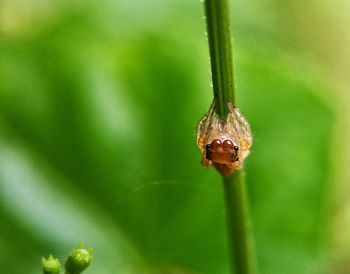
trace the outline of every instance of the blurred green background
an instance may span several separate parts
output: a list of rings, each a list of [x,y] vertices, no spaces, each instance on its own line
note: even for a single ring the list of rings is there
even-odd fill
[[[79,241],[94,247],[94,263],[85,273],[221,274],[229,273],[223,193],[220,178],[214,169],[205,169],[199,164],[200,154],[195,143],[195,125],[211,104],[209,60],[202,3],[196,0],[108,0],[0,0],[0,273],[40,273],[40,258],[52,253],[62,260]],[[247,179],[256,242],[258,263],[263,274],[291,274],[350,273],[350,172],[348,165],[350,158],[349,86],[350,2],[346,0],[298,1],[259,0],[236,0],[231,3],[233,22],[235,66],[238,89],[238,105],[251,123],[255,139],[252,153],[246,163]]]

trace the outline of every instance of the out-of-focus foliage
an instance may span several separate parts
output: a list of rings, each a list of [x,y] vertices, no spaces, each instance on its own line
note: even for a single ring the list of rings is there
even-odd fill
[[[78,274],[82,273],[91,263],[93,258],[92,252],[93,254],[93,249],[91,248],[85,249],[82,243],[77,248],[73,250],[73,251],[69,256],[65,263],[65,267],[66,273],[74,274]]]
[[[42,259],[42,263],[43,273],[46,274],[60,274],[60,263],[58,259],[53,257],[51,254],[47,259],[43,257]]]
[[[229,273],[222,191],[219,176],[213,169],[206,170],[199,164],[200,156],[195,144],[195,126],[211,103],[209,63],[202,4],[198,1],[171,0],[68,1],[6,0],[0,3],[0,269],[0,273],[40,273],[40,257],[52,253],[63,256],[66,250],[77,242],[84,242],[94,247],[94,262],[85,273],[201,273],[208,274]],[[255,139],[253,150],[246,164],[248,184],[258,257],[261,273],[323,273],[328,265],[327,228],[331,213],[327,208],[332,170],[331,153],[336,111],[325,95],[332,91],[321,79],[323,71],[316,66],[317,54],[306,59],[308,39],[301,39],[293,28],[293,20],[300,25],[306,15],[295,10],[291,0],[282,8],[279,1],[267,1],[269,9],[256,2],[236,1],[233,6],[235,43],[235,62],[239,107],[251,123]],[[293,18],[286,17],[286,7],[292,11]]]

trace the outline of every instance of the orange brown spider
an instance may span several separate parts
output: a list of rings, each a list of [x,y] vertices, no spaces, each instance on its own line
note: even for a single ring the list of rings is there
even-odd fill
[[[229,101],[228,106],[230,111],[225,121],[222,119],[215,113],[216,102],[214,100],[208,112],[201,120],[198,125],[197,132],[197,142],[202,154],[202,164],[207,167],[214,165],[217,170],[224,175],[228,176],[235,170],[241,168],[244,160],[249,155],[249,150],[252,144],[252,137],[250,127],[248,123],[236,107],[235,109]]]

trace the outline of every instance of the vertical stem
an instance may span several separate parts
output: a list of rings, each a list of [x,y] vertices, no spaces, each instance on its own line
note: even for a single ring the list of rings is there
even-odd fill
[[[232,40],[230,26],[228,2],[227,0],[205,0],[205,7],[207,26],[210,54],[213,87],[214,95],[217,99],[218,104],[217,107],[217,114],[224,120],[229,112],[227,103],[232,102],[235,106],[235,85],[233,69]]]
[[[250,231],[250,225],[249,210],[245,184],[245,175],[243,171],[237,171],[228,177],[223,177],[223,181],[226,207],[227,213],[227,224],[228,224],[231,252],[231,257],[234,264],[235,274],[249,274],[256,273],[253,242]]]
[[[232,41],[230,26],[230,22],[228,0],[204,0],[210,53],[214,97],[217,99],[217,106],[216,111],[220,118],[225,120],[229,111],[227,102],[231,102],[235,107],[235,97],[236,93],[233,66]],[[227,214],[228,234],[229,234],[233,273],[240,274],[251,274],[256,273],[255,264],[255,254],[253,249],[252,238],[250,232],[250,221],[245,184],[245,177],[242,171],[235,171],[232,175],[227,177],[223,176],[223,181]]]

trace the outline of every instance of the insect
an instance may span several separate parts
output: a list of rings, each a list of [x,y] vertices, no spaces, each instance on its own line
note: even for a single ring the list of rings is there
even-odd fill
[[[251,134],[250,125],[237,108],[234,107],[231,102],[228,102],[229,113],[225,121],[215,112],[216,104],[215,98],[209,110],[200,121],[197,128],[197,144],[201,151],[202,157],[202,164],[207,167],[213,166],[221,173],[226,176],[228,176],[236,170],[241,169],[244,160],[249,154],[253,139]]]

